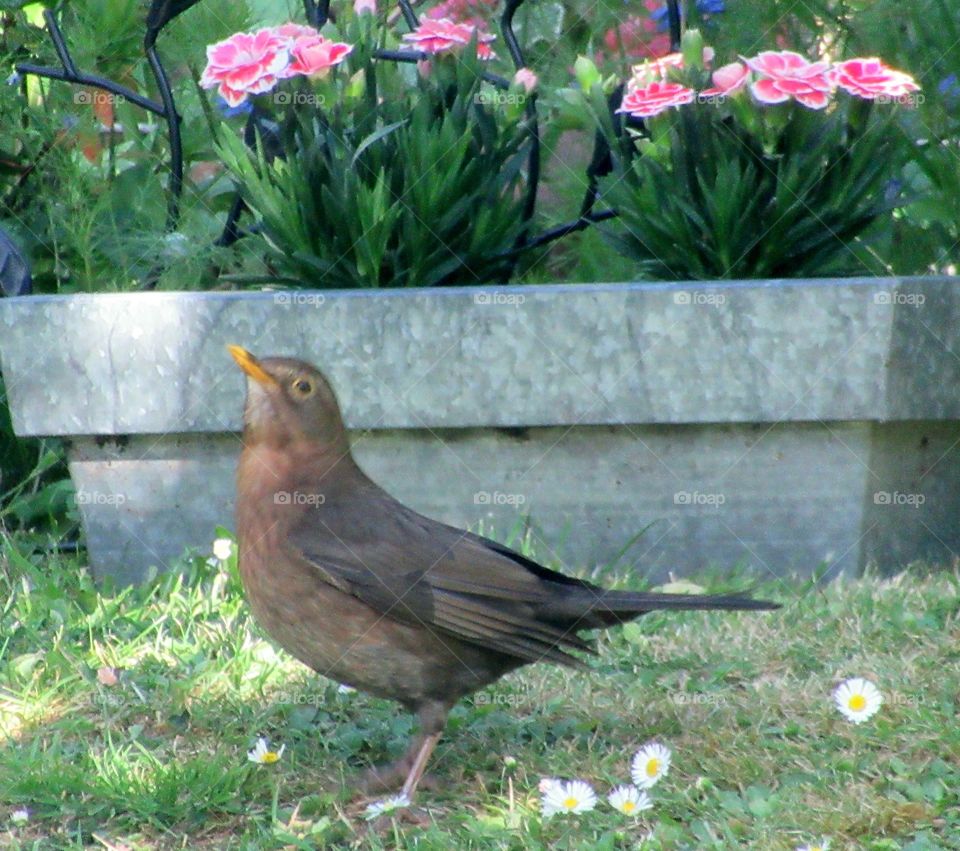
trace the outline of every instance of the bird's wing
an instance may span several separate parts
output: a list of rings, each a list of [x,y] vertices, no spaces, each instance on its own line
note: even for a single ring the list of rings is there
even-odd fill
[[[365,502],[347,523],[346,511],[308,511],[286,539],[292,555],[309,563],[328,583],[354,596],[390,618],[431,629],[532,662],[546,660],[567,664],[580,664],[565,648],[593,652],[590,644],[577,636],[574,629],[588,627],[568,617],[550,618],[551,604],[567,585],[585,590],[594,586],[549,570],[500,544],[428,519],[391,500],[389,504]]]

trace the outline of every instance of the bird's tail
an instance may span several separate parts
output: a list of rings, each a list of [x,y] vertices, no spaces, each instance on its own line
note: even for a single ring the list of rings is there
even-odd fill
[[[595,593],[587,591],[582,595],[577,595],[578,601],[568,600],[571,604],[583,606],[579,619],[585,628],[610,626],[629,621],[653,610],[771,610],[780,608],[780,604],[741,595],[710,595],[622,591],[596,589]]]

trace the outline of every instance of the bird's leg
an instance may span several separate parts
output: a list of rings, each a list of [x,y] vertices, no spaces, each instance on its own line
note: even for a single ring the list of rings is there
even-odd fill
[[[450,705],[439,702],[424,702],[417,707],[417,712],[420,731],[420,740],[411,750],[413,758],[410,768],[403,785],[403,793],[408,799],[412,800],[430,757],[445,727]]]
[[[394,789],[403,784],[403,793],[411,799],[422,780],[425,785],[429,777],[424,778],[425,768],[446,724],[449,705],[437,702],[430,702],[416,707],[420,729],[407,752],[399,761],[386,766],[372,768],[367,771],[360,785],[366,792]]]
[[[443,731],[438,731],[422,737],[415,758],[403,785],[402,794],[412,801],[417,787],[425,770],[428,761]]]

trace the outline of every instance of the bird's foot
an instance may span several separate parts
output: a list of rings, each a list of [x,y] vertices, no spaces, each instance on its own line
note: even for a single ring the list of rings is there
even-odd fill
[[[378,834],[385,833],[393,828],[394,822],[413,825],[422,828],[429,827],[432,822],[426,810],[417,808],[403,808],[379,816],[368,823],[368,830]]]
[[[407,778],[412,765],[412,759],[403,758],[395,762],[366,769],[361,775],[356,784],[359,791],[366,795],[370,795],[395,791],[401,789]],[[425,773],[420,780],[418,787],[429,790],[437,790],[439,781],[433,776]]]

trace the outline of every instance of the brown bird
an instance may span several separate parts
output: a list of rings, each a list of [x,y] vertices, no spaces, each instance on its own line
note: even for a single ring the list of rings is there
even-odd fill
[[[419,718],[419,734],[399,763],[373,771],[372,781],[387,789],[403,782],[403,793],[412,798],[454,703],[522,665],[542,661],[582,667],[583,662],[568,651],[596,652],[577,632],[621,624],[654,609],[772,609],[777,605],[740,596],[712,596],[614,591],[555,572],[497,542],[429,519],[406,507],[368,478],[354,462],[334,391],[319,370],[299,360],[277,357],[258,359],[239,346],[229,346],[230,353],[248,377],[242,449],[237,477],[237,522],[240,573],[255,619],[279,645],[315,671],[380,697],[395,699]]]

